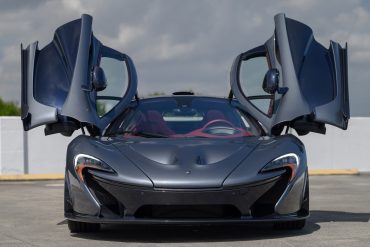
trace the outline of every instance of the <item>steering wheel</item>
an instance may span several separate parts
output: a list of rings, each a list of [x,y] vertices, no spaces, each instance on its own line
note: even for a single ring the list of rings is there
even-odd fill
[[[213,120],[209,122],[205,125],[203,126],[202,130],[206,130],[210,126],[216,123],[223,123],[229,126],[230,127],[234,128],[234,125],[230,122],[226,120],[220,119],[216,119],[214,120]]]

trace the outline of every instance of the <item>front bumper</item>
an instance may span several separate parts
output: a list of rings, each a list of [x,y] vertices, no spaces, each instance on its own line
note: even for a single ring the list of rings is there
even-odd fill
[[[93,215],[71,209],[65,212],[65,216],[70,220],[86,222],[103,223],[146,224],[214,224],[260,222],[293,221],[307,218],[309,214],[308,208],[303,207],[297,211],[280,214],[276,212],[276,206],[286,192],[288,185],[287,174],[284,173],[270,179],[251,184],[233,188],[186,190],[136,187],[110,181],[90,174],[86,176],[86,184],[92,195],[100,205],[99,212]],[[293,196],[299,198],[304,198],[303,191],[299,191],[300,195]]]

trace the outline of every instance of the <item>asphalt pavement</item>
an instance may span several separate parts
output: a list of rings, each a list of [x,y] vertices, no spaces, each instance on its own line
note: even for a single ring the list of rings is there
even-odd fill
[[[314,176],[310,178],[311,215],[305,228],[299,231],[281,231],[273,230],[269,225],[225,226],[138,226],[104,225],[101,232],[88,234],[70,234],[63,216],[63,181],[4,182],[0,182],[0,246],[142,246],[271,246],[275,247],[284,246],[365,246],[370,247],[370,175],[360,175],[358,176]]]

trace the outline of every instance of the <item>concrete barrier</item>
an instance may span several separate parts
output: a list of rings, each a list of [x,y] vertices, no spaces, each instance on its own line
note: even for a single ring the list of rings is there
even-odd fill
[[[21,121],[19,117],[0,117],[0,174],[4,175],[29,173],[30,174],[60,174],[64,173],[66,149],[69,142],[82,132],[78,131],[71,137],[66,137],[59,135],[44,136],[43,127],[36,128],[26,133],[23,131]],[[312,133],[306,136],[300,138],[305,144],[308,157],[309,168],[313,170],[330,170],[347,169],[352,171],[356,169],[362,172],[370,172],[370,161],[368,158],[370,147],[370,118],[352,118],[347,131],[343,131],[334,127],[327,126],[327,135],[321,135]]]

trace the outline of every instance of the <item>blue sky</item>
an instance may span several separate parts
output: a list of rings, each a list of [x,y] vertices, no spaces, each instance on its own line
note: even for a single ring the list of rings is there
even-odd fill
[[[50,0],[20,1],[16,0],[0,1],[0,96],[6,100],[20,101],[20,45],[39,40],[41,48],[52,39],[54,30],[63,23],[78,18],[83,12],[94,16],[94,34],[105,44],[130,55],[136,64],[139,80],[139,93],[143,95],[154,91],[169,92],[191,89],[202,94],[221,96],[226,96],[229,90],[229,71],[234,57],[240,53],[265,42],[273,33],[273,17],[276,13],[283,12],[289,17],[306,23],[313,29],[316,39],[327,47],[331,38],[343,44],[349,42],[349,72],[351,111],[353,116],[370,116],[370,1],[354,0],[350,1],[330,0],[287,0],[283,1],[263,0],[256,1],[186,0],[133,0],[129,1],[67,0],[62,1]]]

